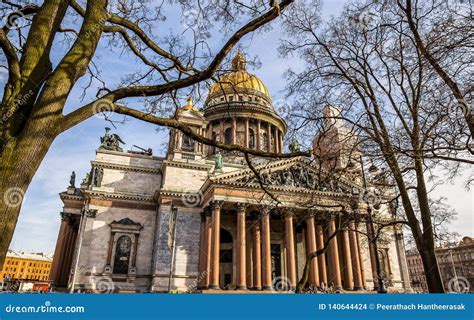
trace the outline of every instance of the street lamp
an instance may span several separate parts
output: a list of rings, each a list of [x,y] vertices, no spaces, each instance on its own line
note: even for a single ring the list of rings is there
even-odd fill
[[[377,293],[388,293],[384,286],[383,275],[381,268],[378,251],[377,244],[373,222],[372,213],[373,207],[379,205],[376,200],[377,198],[377,193],[372,191],[368,189],[362,158],[362,154],[360,157],[362,175],[363,179],[364,195],[364,199],[367,205],[367,212],[368,224],[370,231],[370,237],[369,241],[372,243],[373,247],[377,278]],[[376,171],[377,169],[373,164],[369,170],[372,171]]]

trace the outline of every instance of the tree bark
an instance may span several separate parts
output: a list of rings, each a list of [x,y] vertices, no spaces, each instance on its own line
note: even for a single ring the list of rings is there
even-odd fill
[[[445,288],[444,290],[443,281],[439,269],[435,252],[433,245],[430,249],[426,244],[423,249],[424,250],[419,250],[420,255],[423,263],[424,271],[429,293],[445,293]]]
[[[28,126],[28,130],[21,137],[9,140],[6,145],[4,150],[0,156],[0,165],[1,169],[0,174],[0,210],[0,265],[3,265],[4,260],[12,238],[14,233],[24,195],[32,179],[55,137],[53,130],[46,128],[38,123],[38,121],[34,121]]]

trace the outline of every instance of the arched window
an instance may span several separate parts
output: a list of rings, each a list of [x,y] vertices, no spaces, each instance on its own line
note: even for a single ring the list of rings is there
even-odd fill
[[[268,137],[266,133],[263,133],[262,135],[262,139],[261,150],[268,151]]]
[[[194,140],[186,135],[183,135],[182,140],[182,145],[181,147],[183,151],[194,152]]]
[[[251,149],[255,149],[255,134],[253,130],[254,129],[249,129],[249,148]]]
[[[225,144],[232,144],[233,142],[232,128],[227,128],[224,132],[225,140]]]
[[[121,235],[118,239],[116,244],[114,261],[113,272],[115,274],[128,274],[128,268],[130,264],[131,246],[132,242],[130,237],[125,235]]]
[[[220,243],[232,243],[233,241],[233,240],[232,236],[230,232],[223,228],[221,228],[220,231]]]

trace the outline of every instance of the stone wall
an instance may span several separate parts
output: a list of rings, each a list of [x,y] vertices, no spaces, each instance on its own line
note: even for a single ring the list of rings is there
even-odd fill
[[[173,266],[171,285],[171,290],[187,291],[195,287],[198,274],[199,244],[200,238],[200,229],[201,217],[199,208],[194,208],[178,207],[176,227],[175,258]],[[154,271],[151,291],[167,291],[171,264],[171,251],[168,245],[169,219],[171,210],[171,206],[161,206],[159,210],[159,217],[156,242],[155,245],[155,253]]]

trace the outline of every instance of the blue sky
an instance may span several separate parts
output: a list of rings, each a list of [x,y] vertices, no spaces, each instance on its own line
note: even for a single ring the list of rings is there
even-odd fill
[[[25,195],[17,227],[10,249],[53,253],[60,222],[59,214],[62,209],[62,204],[57,193],[64,191],[68,185],[71,172],[76,171],[76,186],[90,169],[90,161],[95,158],[95,150],[99,145],[99,138],[104,132],[104,127],[110,125],[101,118],[96,116],[60,135],[54,142]],[[288,67],[300,64],[298,60],[285,60],[279,57],[277,51],[279,31],[276,23],[274,28],[270,32],[247,37],[241,42],[244,50],[251,55],[258,55],[262,64],[258,70],[253,70],[266,84],[274,100],[282,98],[285,85],[283,74]],[[451,206],[459,212],[459,218],[449,228],[463,235],[473,235],[473,193],[464,190],[461,179],[454,185],[448,184],[441,186],[434,192],[434,196],[446,195]],[[167,131],[156,132],[156,126],[129,118],[125,125],[118,125],[116,130],[126,143],[125,149],[129,149],[134,144],[147,148],[152,147],[155,155],[163,155],[163,147],[167,140]],[[101,67],[108,84],[118,83],[119,79],[115,70],[125,71],[134,69],[134,63],[126,55],[121,57],[108,54],[109,50],[102,44],[98,51],[100,55],[107,57]],[[332,14],[338,14],[345,0],[326,0],[323,6],[323,17],[327,18]],[[82,104],[79,100],[80,89],[75,89],[71,95],[66,107],[66,113]],[[222,45],[224,37],[217,37],[211,40],[211,45]],[[179,25],[179,18],[167,22]]]

